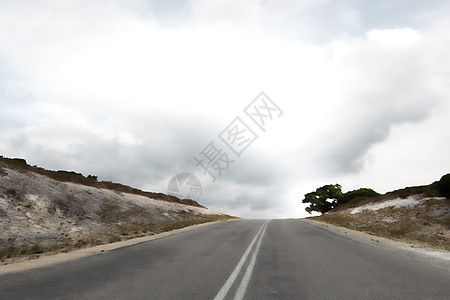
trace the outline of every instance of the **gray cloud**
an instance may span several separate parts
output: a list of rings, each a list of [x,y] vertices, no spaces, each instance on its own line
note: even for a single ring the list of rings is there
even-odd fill
[[[222,11],[213,5],[214,14],[203,16],[209,10],[179,2],[174,9],[169,4],[117,1],[105,8],[99,1],[93,4],[96,10],[106,9],[102,15],[93,14],[89,2],[75,2],[67,7],[45,2],[40,7],[27,1],[19,11],[14,5],[0,4],[0,27],[10,29],[0,32],[0,155],[26,158],[30,163],[53,169],[72,170],[145,189],[164,192],[170,178],[180,172],[199,172],[193,159],[242,109],[263,88],[285,109],[285,115],[232,165],[230,169],[213,184],[203,179],[204,194],[200,202],[217,210],[244,216],[294,215],[302,194],[316,184],[350,174],[361,173],[367,166],[367,156],[374,147],[385,142],[396,127],[410,123],[420,124],[434,117],[434,109],[446,95],[448,42],[417,28],[370,31],[375,28],[413,27],[427,21],[415,17],[425,10],[436,10],[438,2],[434,1],[426,7],[417,1],[354,1],[326,1],[313,5],[305,1],[293,9],[287,1],[234,1],[221,22],[227,26],[216,28],[216,16],[221,17]],[[171,30],[153,21],[162,17]],[[52,17],[38,19],[52,10]],[[198,4],[210,6],[212,2],[205,1]],[[28,31],[35,22],[32,36]],[[87,21],[78,25],[80,18]],[[30,14],[35,9],[40,13]]]
[[[168,10],[191,26],[196,23],[212,25],[217,24],[237,25],[243,30],[255,30],[255,27],[264,28],[265,34],[289,38],[306,40],[317,43],[324,43],[343,35],[357,38],[372,29],[383,29],[409,27],[418,27],[423,25],[421,15],[439,10],[448,5],[439,0],[424,1],[398,0],[363,1],[357,0],[289,1],[231,1],[220,3],[211,1],[191,0],[188,5],[180,5],[173,7],[171,2],[161,5],[153,0],[153,7],[157,13],[155,17],[163,24],[169,28],[179,24],[176,20],[169,18]]]
[[[318,151],[317,160],[328,172],[343,173],[360,171],[365,165],[365,156],[372,146],[385,140],[389,135],[392,128],[407,123],[419,123],[430,117],[434,108],[441,100],[439,94],[435,92],[431,84],[433,79],[442,78],[446,76],[441,70],[439,56],[434,56],[433,62],[424,58],[430,58],[429,47],[425,41],[413,41],[410,46],[404,46],[398,49],[386,49],[382,47],[378,50],[370,49],[378,43],[371,39],[369,35],[366,45],[361,46],[362,51],[353,53],[352,61],[346,61],[346,68],[358,68],[358,78],[353,78],[355,86],[351,92],[340,96],[348,98],[342,101],[330,120],[331,128],[327,128],[324,133],[313,144],[317,146]],[[399,32],[392,31],[395,38],[400,38]],[[350,85],[353,79],[349,78],[343,81]]]

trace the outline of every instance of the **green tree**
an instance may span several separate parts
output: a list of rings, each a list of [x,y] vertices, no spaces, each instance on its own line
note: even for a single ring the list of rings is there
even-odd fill
[[[357,198],[367,198],[379,195],[377,192],[369,188],[362,188],[344,193],[342,193],[341,185],[337,184],[333,185],[325,185],[321,187],[316,189],[316,191],[305,194],[305,198],[301,201],[304,203],[310,203],[310,206],[304,209],[309,213],[316,211],[322,213],[322,214],[332,209],[349,202],[350,201]]]
[[[336,206],[338,201],[342,196],[341,184],[336,184],[334,185],[325,185],[321,187],[316,189],[316,191],[305,194],[305,198],[302,201],[302,203],[310,203],[310,206],[304,209],[309,213],[312,213],[312,211],[316,211],[322,213],[322,214],[330,210]]]

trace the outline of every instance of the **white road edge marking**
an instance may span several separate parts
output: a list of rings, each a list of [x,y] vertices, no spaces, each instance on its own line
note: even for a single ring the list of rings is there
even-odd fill
[[[265,226],[261,234],[253,252],[251,260],[248,266],[240,285],[235,295],[234,300],[241,300],[243,299],[246,292],[247,287],[249,283],[251,275],[253,271],[258,253],[260,248],[261,244],[263,238],[268,224],[270,220],[264,224]]]
[[[266,224],[271,220],[266,220],[260,228],[250,244],[246,250],[233,271],[223,286],[215,297],[214,300],[223,300],[236,279],[242,268],[253,246],[257,240],[263,230],[265,231],[265,228]]]

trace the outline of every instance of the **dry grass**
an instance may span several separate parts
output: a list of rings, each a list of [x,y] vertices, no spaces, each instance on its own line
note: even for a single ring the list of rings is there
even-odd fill
[[[329,223],[331,224],[365,232],[383,237],[395,239],[410,242],[418,242],[424,245],[440,249],[450,250],[450,246],[449,242],[450,234],[449,199],[444,200],[429,200],[422,204],[417,205],[410,208],[399,208],[389,207],[375,211],[367,210],[360,213],[351,214],[347,211],[339,210],[338,212],[325,214],[317,217],[312,217],[312,219]]]
[[[26,258],[35,258],[45,253],[67,252],[71,250],[105,244],[168,231],[196,224],[233,218],[225,215],[207,215],[208,211],[182,205],[153,204],[145,205],[121,195],[123,193],[145,196],[154,199],[200,207],[203,207],[192,200],[184,200],[158,193],[145,192],[124,185],[107,182],[98,182],[95,176],[84,176],[75,172],[57,171],[50,171],[34,166],[29,166],[23,159],[8,159],[0,156],[0,176],[3,180],[0,186],[0,224],[3,234],[0,240],[0,261],[8,263]],[[80,185],[67,184],[63,182],[72,182]],[[105,191],[102,189],[108,189],[114,192]]]
[[[18,245],[12,245],[5,247],[0,247],[0,261],[4,264],[12,263],[21,259],[34,259],[45,253],[49,253],[53,254],[110,243],[156,234],[199,224],[236,218],[226,215],[199,215],[197,216],[190,216],[185,219],[158,223],[154,222],[148,223],[123,223],[119,225],[111,225],[109,232],[88,236],[74,240],[70,238],[60,240],[45,244],[38,241],[32,244]]]

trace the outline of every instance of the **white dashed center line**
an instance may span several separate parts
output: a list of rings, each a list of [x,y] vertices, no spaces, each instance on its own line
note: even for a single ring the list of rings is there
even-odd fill
[[[234,299],[239,300],[243,299],[254,267],[259,250],[265,231],[270,220],[266,220],[260,228],[241,258],[233,271],[223,286],[214,299],[215,300],[223,300],[239,274],[245,262],[255,243],[257,244],[253,250],[251,259],[240,285],[235,295]]]

